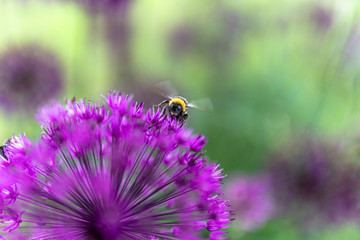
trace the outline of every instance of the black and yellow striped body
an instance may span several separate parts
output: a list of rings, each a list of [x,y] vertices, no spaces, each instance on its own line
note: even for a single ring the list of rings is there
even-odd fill
[[[164,114],[169,113],[172,119],[177,119],[177,120],[180,124],[184,124],[187,118],[188,118],[187,109],[187,102],[185,98],[181,97],[177,96],[179,97],[175,97],[168,100],[166,100],[159,104],[159,106],[164,106]]]
[[[4,147],[6,146],[0,146],[0,156],[5,157],[3,158],[7,159],[6,154],[5,156]]]
[[[5,149],[8,145],[9,143],[14,142],[15,142],[15,139],[13,138],[9,138],[11,139],[8,139],[4,145],[0,146],[0,156],[1,156],[7,160],[9,158],[6,156]]]

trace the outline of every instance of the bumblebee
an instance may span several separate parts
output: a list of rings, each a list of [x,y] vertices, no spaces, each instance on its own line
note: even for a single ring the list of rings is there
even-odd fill
[[[188,108],[194,108],[208,113],[212,112],[212,104],[210,100],[206,98],[195,101],[188,102],[184,97],[177,95],[177,92],[170,82],[161,82],[156,85],[154,91],[165,98],[165,100],[155,106],[163,109],[162,116],[169,114],[171,118],[177,120],[179,124],[184,125],[188,117]]]
[[[178,122],[183,125],[187,119],[188,115],[187,110],[189,106],[188,101],[184,98],[179,96],[175,96],[177,97],[170,98],[161,102],[161,103],[156,106],[164,108],[163,109],[163,115],[167,114],[171,114],[170,115],[172,119],[177,119]]]
[[[5,155],[4,148],[7,146],[4,145],[2,146],[0,146],[0,156],[1,156],[7,160],[7,156]]]
[[[7,140],[4,144],[5,145],[0,146],[0,156],[1,156],[7,160],[8,160],[8,158],[5,153],[5,149],[8,145],[9,144],[12,142],[15,142],[15,139],[13,138],[11,138]]]

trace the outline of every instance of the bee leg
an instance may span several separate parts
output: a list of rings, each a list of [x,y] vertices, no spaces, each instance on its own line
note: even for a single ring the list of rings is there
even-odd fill
[[[162,110],[162,112],[160,118],[164,117],[167,113],[168,111],[167,107],[165,106],[167,105],[169,101],[167,100],[164,101],[159,104],[154,106],[157,106],[158,108],[163,107]]]
[[[161,119],[167,112],[167,108],[165,107],[169,102],[169,100],[165,100],[156,105],[153,105],[159,108],[161,108],[162,106],[163,110],[162,113],[160,117]]]
[[[188,117],[188,114],[184,114],[182,118],[181,118],[179,122],[180,122],[181,126],[182,127],[185,123]]]
[[[5,149],[4,151],[5,146],[0,146],[0,156],[6,159],[7,160],[8,159],[5,153]]]
[[[161,102],[158,104],[153,106],[159,107],[162,107],[170,102],[168,101],[170,100],[165,100]]]
[[[168,109],[164,108],[163,107],[162,112],[160,116],[160,118],[164,117],[166,114],[167,110]]]

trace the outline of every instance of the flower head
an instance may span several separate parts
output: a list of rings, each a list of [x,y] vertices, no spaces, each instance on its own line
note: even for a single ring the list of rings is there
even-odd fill
[[[53,54],[39,47],[32,45],[11,49],[5,52],[0,55],[0,102],[3,107],[8,110],[14,110],[18,109],[27,110],[34,110],[56,96],[61,91],[63,78],[59,63]]]
[[[311,19],[312,21],[315,25],[318,31],[319,30],[325,31],[330,29],[333,23],[334,19],[334,14],[333,10],[324,6],[318,5],[312,10]]]
[[[144,113],[142,104],[132,102],[131,98],[117,93],[110,93],[106,98],[106,107],[81,100],[77,102],[68,102],[65,106],[55,103],[39,112],[38,119],[43,125],[44,133],[39,142],[32,142],[24,136],[17,137],[6,149],[7,160],[1,158],[0,171],[0,204],[0,220],[9,234],[20,232],[28,237],[48,239],[199,239],[201,230],[211,232],[210,239],[224,239],[222,229],[229,224],[228,204],[222,197],[220,186],[223,176],[218,164],[210,164],[199,146],[199,137],[188,132],[167,116],[161,116],[161,110],[151,109]]]
[[[358,63],[360,54],[360,50],[359,46],[360,40],[360,26],[356,25],[351,30],[347,38],[344,48],[343,57],[343,61],[347,64],[351,65],[352,66],[357,66],[356,64]]]
[[[230,202],[236,221],[241,228],[248,231],[253,230],[259,227],[272,217],[275,207],[271,194],[270,180],[264,176],[236,176],[227,182],[225,186],[225,196]]]
[[[125,8],[129,5],[131,1],[129,0],[73,0],[71,1],[77,2],[83,6],[84,7],[91,13],[107,13],[121,9]]]
[[[196,35],[197,31],[196,30],[193,26],[191,27],[187,25],[181,25],[177,27],[169,34],[169,47],[171,52],[174,56],[179,57],[184,56],[185,54],[190,52],[196,43]]]
[[[274,190],[274,194],[279,204],[279,208],[283,211],[290,212],[302,218],[308,223],[337,223],[358,218],[360,209],[360,181],[360,169],[358,165],[349,161],[341,148],[333,143],[306,138],[296,142],[287,152],[282,152],[275,155],[270,166],[270,173]]]

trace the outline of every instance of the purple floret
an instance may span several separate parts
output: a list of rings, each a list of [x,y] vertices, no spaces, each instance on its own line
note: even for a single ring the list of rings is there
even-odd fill
[[[108,95],[104,106],[90,103],[83,100],[76,102],[67,102],[65,106],[54,103],[39,112],[38,119],[43,125],[44,132],[39,142],[31,141],[24,136],[15,137],[6,149],[7,159],[0,159],[0,226],[7,232],[10,239],[17,239],[18,235],[36,239],[180,239],[200,239],[204,232],[210,232],[208,239],[225,239],[224,229],[230,224],[228,202],[222,199],[223,194],[220,186],[223,176],[218,164],[211,164],[200,150],[206,141],[204,137],[192,134],[167,116],[161,116],[161,110],[150,109],[144,112],[143,104],[133,103],[130,97],[113,92]]]

